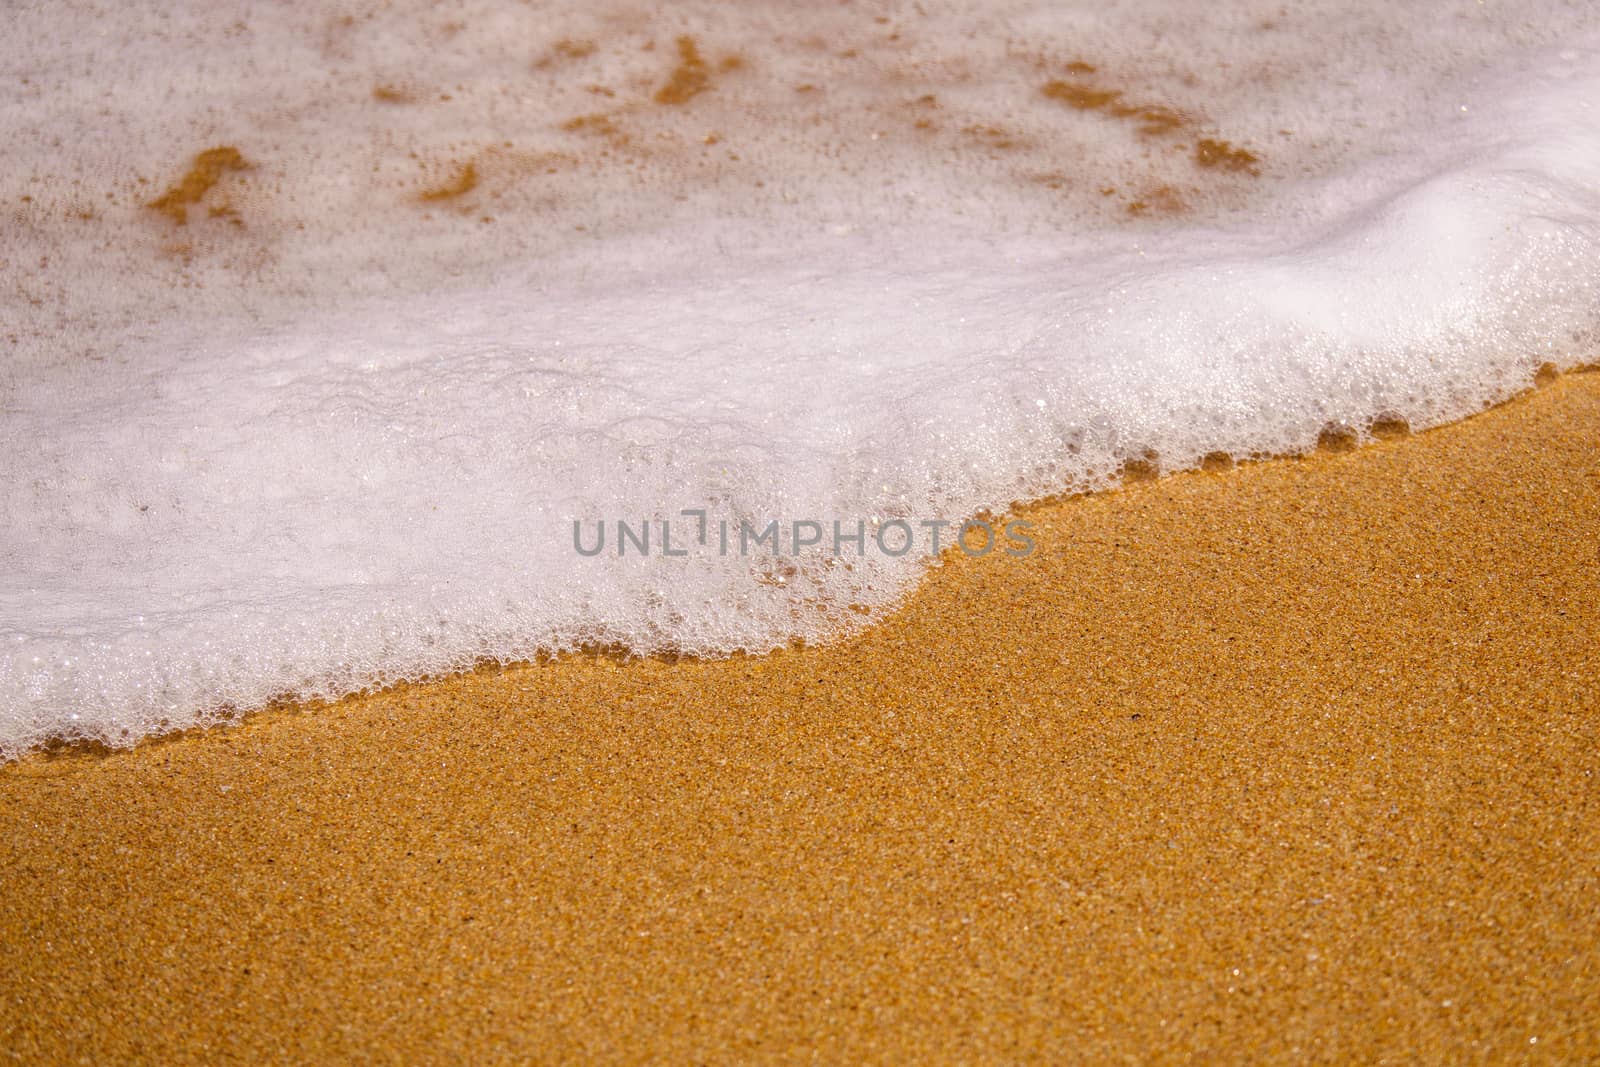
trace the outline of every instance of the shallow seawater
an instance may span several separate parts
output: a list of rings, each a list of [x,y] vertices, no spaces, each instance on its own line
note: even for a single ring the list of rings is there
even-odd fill
[[[390,681],[594,644],[709,654],[828,638],[866,623],[904,594],[964,520],[1041,496],[1460,418],[1528,386],[1539,371],[1593,360],[1600,317],[1600,9],[1570,3],[1398,5],[1346,0],[1288,8],[1276,3],[677,5],[506,3],[336,5],[320,11],[246,5],[59,5],[19,12],[0,56],[5,83],[0,338],[0,757],[58,738],[125,743],[287,697],[331,696]]]

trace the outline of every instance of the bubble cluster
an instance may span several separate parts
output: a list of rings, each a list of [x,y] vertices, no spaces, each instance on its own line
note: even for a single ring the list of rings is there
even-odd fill
[[[8,306],[0,407],[0,757],[63,738],[119,744],[264,706],[586,646],[712,654],[828,639],[877,617],[917,581],[926,558],[578,554],[571,523],[675,521],[685,509],[754,522],[961,519],[1046,495],[1438,425],[1525,389],[1540,370],[1593,361],[1600,310],[1600,38],[1589,8],[1550,2],[1522,21],[1463,4],[1459,19],[1351,2],[1291,18],[1274,3],[1198,11],[1191,5],[878,5],[796,14],[790,5],[675,6],[669,19],[630,5],[395,5],[303,22],[279,10],[30,9],[3,60],[22,95],[0,111],[13,150],[0,166]]]

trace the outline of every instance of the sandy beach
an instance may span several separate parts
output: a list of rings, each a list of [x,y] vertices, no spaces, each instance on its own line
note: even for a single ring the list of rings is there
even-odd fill
[[[887,623],[834,646],[709,662],[576,657],[399,688],[326,706],[281,711],[107,755],[69,751],[0,768],[0,1051],[16,1062],[902,1061],[1593,1062],[1600,1048],[1600,374],[1576,374],[1466,422],[1349,451],[1174,477],[1027,509],[1040,550],[1027,559],[951,557]]]

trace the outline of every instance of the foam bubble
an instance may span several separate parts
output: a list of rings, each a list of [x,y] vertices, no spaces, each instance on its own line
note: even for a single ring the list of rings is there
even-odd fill
[[[572,523],[713,520],[954,520],[1048,494],[1113,486],[1124,474],[1311,449],[1332,429],[1361,438],[1380,420],[1421,428],[1471,413],[1526,386],[1540,367],[1591,360],[1600,308],[1600,40],[1589,8],[1545,3],[1536,19],[1464,6],[1457,18],[1351,2],[1288,17],[1275,5],[1098,5],[1093,13],[1022,4],[793,13],[787,5],[685,6],[667,22],[630,7],[395,6],[308,25],[283,10],[30,9],[3,62],[24,92],[4,117],[11,151],[0,178],[17,222],[0,240],[17,306],[1,388],[0,755],[66,737],[120,744],[289,696],[330,697],[377,684],[593,644],[711,654],[829,638],[876,617],[923,573],[923,554],[827,557],[579,555]]]

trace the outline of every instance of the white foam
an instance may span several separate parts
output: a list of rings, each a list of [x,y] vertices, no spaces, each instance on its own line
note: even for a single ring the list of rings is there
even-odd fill
[[[1130,459],[1182,470],[1219,451],[1239,457],[1305,451],[1332,425],[1362,433],[1379,417],[1427,426],[1465,415],[1527,386],[1538,367],[1592,360],[1600,309],[1600,39],[1587,6],[1407,12],[1348,2],[1289,19],[1274,5],[1097,5],[1093,12],[1016,4],[794,14],[790,5],[678,8],[669,23],[628,7],[412,6],[306,27],[285,10],[30,9],[0,57],[22,96],[1,116],[12,151],[0,168],[10,356],[0,381],[0,756],[58,737],[124,743],[290,695],[311,697],[588,644],[712,654],[835,636],[895,602],[923,570],[918,552],[898,558],[580,557],[571,521],[672,519],[697,506],[732,519],[954,519],[1053,493],[1111,486]],[[181,225],[147,207],[202,148],[232,144],[252,169],[224,173]],[[679,104],[655,102],[692,34],[707,89]],[[1202,139],[1249,149],[1255,164],[1199,166]],[[478,185],[456,197],[422,198],[459,180],[469,162]],[[1071,92],[1122,94],[1096,107],[1071,107]]]

